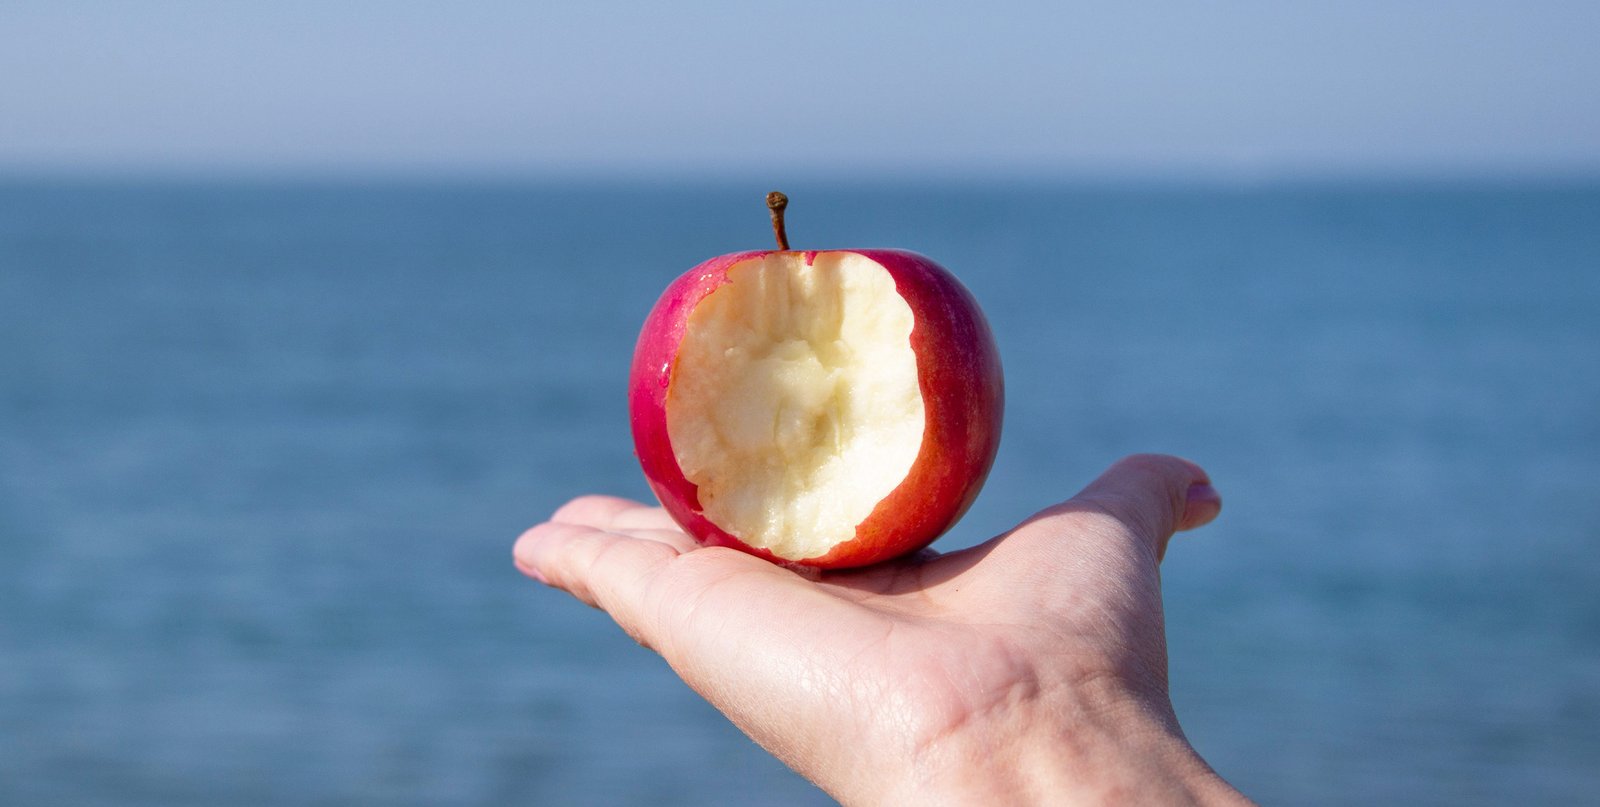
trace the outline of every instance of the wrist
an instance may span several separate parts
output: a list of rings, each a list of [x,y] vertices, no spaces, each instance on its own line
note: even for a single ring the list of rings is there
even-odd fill
[[[1092,709],[1039,709],[1028,719],[970,729],[929,746],[893,803],[942,804],[1052,804],[1249,804],[1246,799],[1211,770],[1182,735],[1169,708],[1152,707],[1134,701]]]

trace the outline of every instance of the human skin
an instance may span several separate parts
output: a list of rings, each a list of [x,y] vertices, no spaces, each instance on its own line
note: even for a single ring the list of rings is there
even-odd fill
[[[685,681],[763,747],[844,804],[1208,804],[1249,803],[1202,761],[1180,730],[1169,696],[1159,566],[1172,533],[1205,525],[1220,513],[1221,501],[1202,468],[1173,456],[1137,455],[1121,460],[1074,498],[1031,516],[1015,528],[976,547],[941,555],[931,550],[869,568],[833,572],[795,571],[725,547],[698,547],[662,509],[602,495],[577,498],[519,538],[513,555],[521,571],[609,613],[630,636],[663,656]]]

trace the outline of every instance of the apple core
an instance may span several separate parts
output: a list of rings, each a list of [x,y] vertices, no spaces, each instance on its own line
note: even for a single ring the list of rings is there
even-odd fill
[[[729,535],[792,562],[818,557],[855,536],[856,528],[906,477],[921,449],[927,419],[911,339],[915,316],[886,268],[864,255],[847,252],[807,253],[784,251],[754,257],[730,267],[726,280],[689,313],[665,402],[667,429],[672,449],[684,477],[696,486],[702,513]]]

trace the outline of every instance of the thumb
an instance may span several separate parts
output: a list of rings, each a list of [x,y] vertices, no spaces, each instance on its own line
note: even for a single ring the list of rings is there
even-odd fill
[[[1221,499],[1204,470],[1193,462],[1169,455],[1137,454],[1118,461],[1067,504],[1077,509],[1086,505],[1111,516],[1153,549],[1158,560],[1163,557],[1170,539],[1175,532],[1197,528],[1215,519],[1221,510]]]

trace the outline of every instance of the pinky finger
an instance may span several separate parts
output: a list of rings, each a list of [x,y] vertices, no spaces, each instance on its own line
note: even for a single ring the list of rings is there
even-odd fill
[[[644,606],[653,581],[680,552],[678,548],[660,541],[637,538],[575,525],[547,521],[525,532],[517,541],[513,553],[517,567],[530,577],[567,592],[582,602],[606,611],[633,637],[648,646],[653,646]]]

